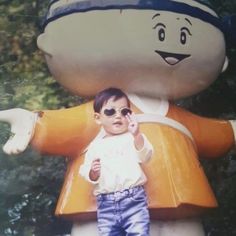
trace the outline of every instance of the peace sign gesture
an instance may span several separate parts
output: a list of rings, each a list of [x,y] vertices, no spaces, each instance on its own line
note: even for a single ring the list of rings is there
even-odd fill
[[[136,119],[135,120],[135,116],[132,112],[131,115],[129,112],[126,116],[127,119],[129,124],[128,126],[128,130],[133,136],[137,136],[139,133],[139,125]]]

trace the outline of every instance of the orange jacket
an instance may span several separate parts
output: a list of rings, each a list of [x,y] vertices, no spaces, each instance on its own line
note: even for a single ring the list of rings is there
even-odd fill
[[[191,133],[194,139],[194,142],[184,134],[174,128],[164,125],[156,123],[145,123],[140,125],[142,132],[144,132],[154,147],[154,154],[150,162],[143,166],[148,179],[146,189],[148,196],[150,212],[152,218],[166,219],[174,219],[196,215],[207,209],[216,207],[217,203],[213,193],[209,185],[201,165],[198,160],[198,156],[210,158],[215,158],[227,152],[234,144],[234,138],[233,131],[229,122],[220,120],[203,118],[186,111],[174,105],[170,105],[167,117],[176,120],[185,126]],[[64,183],[56,209],[56,215],[84,220],[96,218],[96,203],[92,193],[92,186],[81,177],[78,172],[79,168],[83,161],[85,149],[98,133],[100,128],[93,120],[93,112],[92,101],[74,108],[51,111],[42,111],[36,126],[36,131],[32,141],[32,145],[41,152],[51,154],[62,155],[69,158],[68,166]],[[137,113],[142,113],[134,107],[133,110]]]

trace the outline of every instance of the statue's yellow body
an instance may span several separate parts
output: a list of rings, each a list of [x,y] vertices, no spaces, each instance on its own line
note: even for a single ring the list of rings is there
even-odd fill
[[[214,158],[221,155],[230,149],[234,144],[233,130],[228,122],[204,118],[194,115],[170,104],[167,117],[176,120],[185,126],[192,134],[193,140],[189,137],[176,129],[167,125],[156,123],[145,123],[141,124],[141,129],[149,139],[154,147],[154,153],[153,157],[149,163],[144,165],[144,169],[148,179],[146,186],[145,185],[148,194],[149,206],[152,218],[156,219],[175,219],[194,216],[209,208],[213,208],[217,206],[217,202],[205,176],[204,172],[198,159],[199,155],[210,158]],[[41,117],[38,122],[35,135],[33,140],[33,144],[39,151],[54,154],[63,155],[68,157],[68,167],[65,180],[56,210],[56,215],[78,219],[95,219],[96,215],[96,202],[93,195],[93,186],[87,182],[80,176],[78,171],[83,159],[86,148],[99,132],[99,126],[92,120],[93,114],[92,102],[74,108],[55,111],[45,111],[41,113]],[[137,114],[141,112],[134,108]]]

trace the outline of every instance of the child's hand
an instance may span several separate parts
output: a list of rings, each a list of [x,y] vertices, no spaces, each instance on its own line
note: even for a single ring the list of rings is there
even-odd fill
[[[144,140],[142,135],[140,131],[139,130],[139,125],[136,119],[135,118],[134,114],[127,114],[126,117],[129,123],[128,127],[128,131],[134,136],[134,140],[135,148],[136,146],[137,150],[141,150],[142,149],[144,144]]]
[[[136,119],[135,118],[134,114],[129,114],[129,112],[126,116],[127,119],[129,123],[128,127],[128,131],[134,136],[137,136],[139,133],[139,125]]]
[[[99,180],[98,179],[100,176],[101,167],[100,160],[98,157],[96,160],[95,158],[92,162],[91,167],[89,174],[90,179],[93,181]]]

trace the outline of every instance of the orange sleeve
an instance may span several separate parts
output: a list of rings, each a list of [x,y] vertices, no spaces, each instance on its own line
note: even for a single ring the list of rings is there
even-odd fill
[[[34,136],[31,142],[32,146],[37,150],[42,153],[67,156],[68,157],[77,155],[82,152],[96,135],[99,129],[93,119],[93,111],[92,102],[87,103],[73,108],[57,110],[47,110],[39,112],[39,118],[36,125],[35,132]]]
[[[232,127],[230,122],[224,120],[205,118],[194,114],[174,105],[170,105],[170,108],[168,112],[167,116],[183,124],[192,134],[196,144],[198,152],[201,157],[212,158],[220,157],[229,151],[234,145],[234,135]]]

